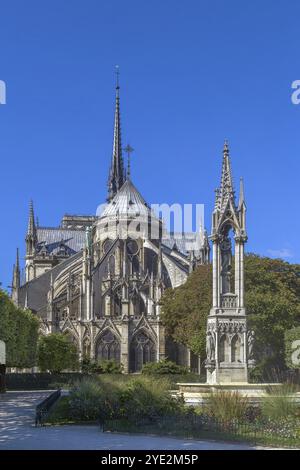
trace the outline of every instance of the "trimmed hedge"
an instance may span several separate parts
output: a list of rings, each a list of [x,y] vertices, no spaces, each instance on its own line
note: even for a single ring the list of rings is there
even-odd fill
[[[24,310],[15,306],[15,305],[4,291],[0,289],[0,339],[6,343],[7,367],[29,368],[36,365],[36,359],[39,319],[28,310]]]
[[[56,388],[71,385],[78,380],[84,378],[86,375],[79,373],[73,373],[68,373],[53,374],[47,373],[10,373],[6,374],[6,386],[7,390],[40,390],[54,389]]]

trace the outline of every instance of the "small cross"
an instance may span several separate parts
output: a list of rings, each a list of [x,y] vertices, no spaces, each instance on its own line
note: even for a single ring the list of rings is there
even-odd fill
[[[135,150],[129,145],[131,144],[127,144],[127,146],[123,149],[127,154],[127,177],[130,177],[130,154]]]

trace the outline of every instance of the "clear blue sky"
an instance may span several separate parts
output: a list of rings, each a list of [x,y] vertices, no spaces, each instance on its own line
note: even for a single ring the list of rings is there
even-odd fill
[[[23,258],[29,199],[33,198],[40,225],[57,225],[64,213],[93,213],[106,196],[106,181],[111,154],[114,95],[114,66],[119,63],[121,72],[121,103],[123,143],[129,142],[135,149],[132,160],[134,182],[148,202],[206,203],[206,225],[210,228],[210,214],[214,197],[214,188],[219,184],[222,146],[225,138],[229,139],[235,182],[244,175],[248,217],[249,240],[247,249],[264,255],[283,254],[292,262],[300,262],[299,232],[300,106],[291,104],[291,82],[300,78],[299,31],[300,5],[298,1],[180,0],[108,0],[9,0],[1,2],[0,52],[0,79],[7,83],[7,105],[0,105],[0,147],[1,169],[0,200],[1,211],[0,254],[0,280],[5,288],[11,281],[11,271],[17,245]]]

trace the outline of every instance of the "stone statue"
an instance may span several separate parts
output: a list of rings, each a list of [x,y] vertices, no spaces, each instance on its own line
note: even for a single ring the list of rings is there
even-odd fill
[[[253,330],[249,330],[247,334],[248,354],[248,360],[253,360],[254,358],[253,352],[254,340],[254,332]]]
[[[85,234],[85,246],[88,250],[89,254],[91,254],[92,250],[92,238],[91,229],[90,227],[86,227]]]
[[[213,333],[209,332],[207,334],[206,340],[206,344],[207,362],[209,363],[214,361],[215,359],[215,339]]]
[[[222,289],[222,293],[225,294],[231,292],[231,279],[232,257],[232,250],[230,237],[226,236],[221,243],[220,247],[221,249],[221,267]]]

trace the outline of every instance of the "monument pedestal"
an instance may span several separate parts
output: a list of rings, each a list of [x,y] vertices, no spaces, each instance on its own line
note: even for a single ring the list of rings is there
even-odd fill
[[[207,384],[212,385],[221,384],[242,383],[244,384],[248,382],[248,372],[246,364],[224,363],[220,363],[222,364],[218,364],[216,368],[211,368],[207,365]]]

